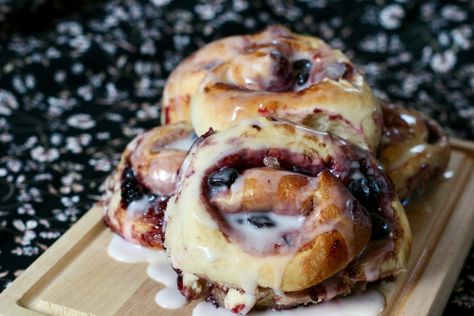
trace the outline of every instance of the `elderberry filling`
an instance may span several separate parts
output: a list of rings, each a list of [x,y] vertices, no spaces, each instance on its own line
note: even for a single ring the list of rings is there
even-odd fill
[[[369,213],[372,221],[372,240],[378,240],[384,238],[389,235],[390,231],[389,225],[382,217],[379,213],[378,208],[380,201],[380,194],[381,192],[379,184],[373,179],[364,177],[352,181],[349,184],[348,189],[352,194],[364,207]]]
[[[239,175],[238,171],[235,169],[227,167],[225,167],[211,174],[208,181],[210,186],[215,187],[220,187],[224,186],[228,188],[233,184],[238,177]]]
[[[295,81],[298,86],[301,86],[305,84],[308,80],[310,75],[312,64],[309,60],[305,59],[301,59],[293,62],[292,67],[293,69],[292,74]]]
[[[132,167],[128,166],[130,167],[125,168],[122,175],[121,192],[122,203],[124,208],[134,201],[139,200],[146,196],[150,203],[154,202],[158,196],[149,192],[151,191],[141,183],[140,183],[135,174]]]
[[[279,161],[279,170],[287,170],[314,177],[318,175],[322,170],[327,169],[342,181],[353,195],[369,213],[372,220],[372,240],[379,240],[389,236],[391,231],[390,214],[386,210],[390,206],[384,206],[390,194],[384,191],[389,189],[389,184],[383,181],[383,176],[379,181],[379,170],[376,165],[372,165],[368,159],[361,158],[357,152],[345,152],[346,159],[337,163],[330,157],[325,160],[312,159],[301,154],[295,154],[285,149],[269,149],[260,151],[244,150],[227,157],[220,161],[209,171],[202,188],[204,194],[208,210],[211,215],[219,224],[226,235],[231,231],[230,226],[216,208],[209,203],[210,196],[221,190],[228,189],[245,169],[264,167],[263,158],[271,157]],[[252,219],[247,222],[259,228],[271,228],[271,225],[259,218]],[[361,167],[352,170],[340,163],[347,159],[347,164],[351,161],[359,161]],[[363,178],[351,179],[350,175],[356,172],[360,174]]]

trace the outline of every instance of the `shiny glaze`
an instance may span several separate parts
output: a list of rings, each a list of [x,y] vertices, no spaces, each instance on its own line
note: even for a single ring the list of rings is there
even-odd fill
[[[111,241],[108,248],[108,254],[114,259],[122,262],[135,263],[145,262],[149,263],[147,271],[149,277],[158,282],[163,284],[165,288],[159,291],[155,297],[155,302],[161,307],[167,309],[175,309],[183,307],[187,303],[185,299],[179,292],[176,287],[176,272],[172,269],[164,252],[145,248],[128,242],[118,236],[114,236]],[[347,316],[354,315],[376,316],[384,309],[384,298],[380,293],[372,290],[361,294],[354,294],[348,297],[343,298],[314,305],[283,311],[275,311],[269,310],[262,312],[251,311],[248,315],[275,316],[299,316],[328,315],[335,316],[342,315]],[[237,314],[235,314],[223,308],[217,308],[212,304],[208,302],[202,301],[195,306],[192,316],[206,316],[210,315],[233,316]]]
[[[380,150],[379,158],[395,185],[398,193],[401,199],[405,199],[414,191],[423,187],[428,180],[443,172],[447,165],[449,158],[449,144],[447,135],[435,121],[412,109],[404,108],[391,104],[383,103],[384,121],[384,130]]]
[[[155,298],[155,302],[160,306],[167,309],[175,309],[185,306],[187,302],[178,290],[176,282],[177,276],[176,272],[172,269],[171,265],[164,251],[149,249],[142,246],[131,243],[118,236],[114,236],[111,241],[107,250],[110,257],[118,261],[130,263],[139,263],[143,262],[148,263],[147,273],[149,277],[165,286],[165,287],[156,294]]]

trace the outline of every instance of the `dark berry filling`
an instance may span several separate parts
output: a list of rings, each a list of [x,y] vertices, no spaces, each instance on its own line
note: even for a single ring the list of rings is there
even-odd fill
[[[439,142],[441,137],[442,137],[442,131],[440,131],[440,128],[436,125],[437,124],[429,119],[425,121],[428,131],[428,138],[427,140],[428,144],[435,144]]]
[[[210,186],[215,187],[219,187],[226,186],[228,189],[233,184],[239,175],[238,171],[237,170],[232,168],[225,167],[211,174],[208,181]]]
[[[139,221],[148,227],[145,232],[134,231],[133,234],[135,239],[140,239],[140,244],[152,247],[162,247],[164,240],[163,222],[164,214],[168,201],[168,197],[154,194],[138,180],[132,167],[128,166],[124,170],[122,174],[121,191],[121,207],[125,209],[133,202],[145,198],[148,200],[145,204],[139,217],[133,219],[133,221]]]
[[[124,207],[127,207],[131,202],[144,198],[142,197],[147,197],[150,203],[155,202],[158,197],[157,195],[151,193],[149,189],[139,182],[131,166],[126,168],[125,168],[122,176],[121,191],[122,202]]]
[[[122,177],[121,192],[122,200],[125,205],[125,207],[129,205],[133,201],[141,199],[144,195],[149,193],[149,190],[144,187],[137,179],[132,168],[128,166],[124,171]]]
[[[163,229],[164,213],[166,209],[167,205],[168,199],[160,200],[159,201],[157,196],[153,195],[153,202],[156,203],[151,204],[148,210],[144,213],[142,217],[142,221],[148,225],[149,229],[144,233],[139,236],[143,245],[150,245],[152,248],[156,245],[164,245],[164,233]]]
[[[390,228],[388,224],[384,218],[379,214],[374,212],[370,212],[370,215],[372,223],[372,232],[371,239],[374,240],[379,240],[389,236],[390,232]]]
[[[277,51],[273,51],[270,56],[274,60],[273,79],[268,86],[265,87],[265,90],[277,92],[287,91],[291,85],[291,65],[288,59],[281,54],[281,53]]]
[[[372,179],[368,178],[359,178],[361,179],[354,180],[350,183],[348,188],[355,198],[363,205],[366,210],[368,210],[372,221],[372,240],[376,240],[381,239],[389,235],[390,231],[390,227],[386,221],[379,212],[380,195],[381,191],[378,183]]]
[[[289,77],[290,73],[289,71],[290,67],[290,63],[287,58],[277,51],[271,52],[271,56],[274,60],[276,65],[274,72],[275,76],[280,78],[284,81],[286,82]]]
[[[368,210],[372,210],[377,209],[379,203],[380,195],[380,188],[377,182],[372,179],[363,177],[353,181],[349,183],[349,187],[348,188],[354,197]]]
[[[300,86],[304,85],[307,81],[308,81],[312,65],[312,64],[309,60],[305,59],[300,59],[302,60],[297,60],[293,62],[292,67],[293,65],[293,70],[292,72],[295,79],[297,85]]]
[[[264,215],[255,215],[247,218],[247,220],[249,223],[253,225],[257,228],[270,228],[275,226],[276,225],[268,216]]]

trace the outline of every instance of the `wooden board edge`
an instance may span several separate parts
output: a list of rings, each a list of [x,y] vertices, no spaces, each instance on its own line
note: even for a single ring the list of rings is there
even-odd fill
[[[464,151],[468,151],[474,154],[474,141],[467,140],[463,139],[455,138],[449,138],[450,146],[455,149],[459,149]]]
[[[418,280],[422,277],[436,250],[446,228],[454,213],[463,213],[458,209],[459,199],[464,198],[464,191],[462,188],[469,184],[470,180],[470,175],[474,167],[474,159],[463,151],[460,151],[462,158],[460,163],[468,169],[469,173],[460,175],[456,180],[458,181],[452,185],[452,191],[456,193],[450,195],[447,199],[443,201],[440,207],[444,211],[435,218],[431,227],[433,239],[417,241],[422,244],[423,251],[415,261],[413,266],[410,266],[413,259],[411,254],[407,266],[408,270],[396,281],[399,282],[404,286],[395,286],[387,292],[387,288],[382,285],[380,289],[385,295],[390,297],[390,301],[386,302],[387,306],[382,313],[383,316],[396,315],[403,315],[403,311],[407,307],[414,288],[416,288]],[[420,311],[417,315],[429,315],[427,311],[424,313]]]
[[[59,262],[71,260],[78,249],[86,245],[103,228],[102,223],[103,210],[99,207],[95,205],[60,238],[32,264],[7,288],[0,294],[0,315],[38,315],[37,313],[25,307],[30,303],[28,293],[34,291],[43,286],[48,276],[57,272]],[[47,272],[42,267],[48,267]]]
[[[441,315],[443,311],[474,240],[474,207],[472,203],[472,198],[474,195],[474,179],[472,178],[473,172],[471,168],[470,174],[471,178],[467,185],[463,195],[456,205],[450,219],[446,222],[446,226],[437,245],[410,294],[402,315]]]

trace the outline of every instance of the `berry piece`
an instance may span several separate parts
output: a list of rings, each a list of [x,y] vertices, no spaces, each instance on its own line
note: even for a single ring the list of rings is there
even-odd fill
[[[247,220],[248,222],[258,228],[268,227],[267,228],[273,227],[276,225],[275,224],[268,216],[264,215],[256,215],[249,217]]]
[[[297,60],[293,62],[293,75],[296,81],[296,84],[299,86],[303,85],[308,81],[312,65],[312,64],[309,60],[305,59],[300,59],[302,60]]]
[[[358,178],[360,179],[354,180],[350,183],[348,187],[353,196],[369,211],[371,211],[377,208],[379,202],[380,188],[377,182],[373,180],[365,178]]]
[[[386,221],[382,217],[380,214],[373,212],[370,215],[372,223],[372,234],[371,239],[374,240],[379,240],[384,238],[388,236],[390,232],[390,230],[389,226]]]
[[[130,203],[143,197],[145,193],[142,185],[138,181],[135,176],[133,169],[129,167],[124,170],[122,178],[121,189],[121,197],[127,207]]]
[[[214,187],[218,187],[225,186],[228,188],[233,184],[239,175],[238,171],[232,168],[223,168],[211,174],[208,181],[209,185]]]

